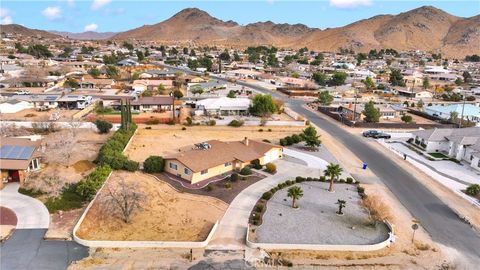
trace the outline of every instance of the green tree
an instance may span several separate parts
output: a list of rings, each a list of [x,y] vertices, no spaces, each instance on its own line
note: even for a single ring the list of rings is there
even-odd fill
[[[365,80],[362,80],[362,82],[365,86],[367,90],[370,90],[375,88],[375,84],[372,78],[368,76],[367,76]]]
[[[184,47],[183,50],[183,54],[186,55],[188,54],[188,48]]]
[[[277,111],[277,107],[271,95],[266,95],[258,94],[260,95],[255,95],[252,99],[252,103],[249,109],[250,113],[256,116],[263,117],[269,116]]]
[[[458,86],[463,84],[463,80],[460,78],[456,78],[455,82],[456,86],[457,84]]]
[[[64,85],[64,87],[76,89],[77,88],[79,88],[79,85],[78,81],[72,78],[70,78],[66,80],[63,85]]]
[[[347,201],[343,200],[338,199],[336,203],[338,205],[339,209],[337,212],[338,215],[343,215],[343,211],[342,213],[343,208],[346,206],[346,202]]]
[[[450,112],[449,121],[453,123],[457,123],[458,121],[458,112],[454,111],[452,111]]]
[[[333,102],[334,98],[329,92],[330,91],[322,91],[319,93],[319,97],[318,100],[320,103],[320,104],[328,106],[329,105]]]
[[[321,145],[320,135],[317,135],[317,132],[315,128],[311,126],[310,126],[303,130],[303,131],[301,135],[300,135],[302,140],[305,142],[306,146],[311,148],[315,148]]]
[[[379,122],[380,114],[380,110],[377,108],[375,108],[374,103],[373,101],[368,101],[370,102],[366,103],[364,109],[362,113],[365,115],[365,121],[368,122],[373,123],[377,123]]]
[[[303,190],[298,186],[293,186],[289,188],[287,192],[287,196],[290,198],[292,198],[292,208],[298,208],[297,204],[296,206],[296,201],[303,197]]]
[[[339,164],[334,164],[332,163],[327,166],[328,167],[324,170],[324,174],[326,177],[330,177],[329,193],[334,191],[333,182],[334,184],[334,179],[338,179],[338,178],[342,173],[343,169],[341,168]]]
[[[125,42],[124,42],[122,46],[123,47],[129,50],[130,51],[131,51],[135,48],[134,47],[131,43]]]
[[[347,77],[347,74],[344,72],[335,72],[329,82],[330,85],[335,86],[339,86],[345,84],[345,81]]]
[[[235,91],[232,90],[231,89],[227,95],[228,98],[235,98],[236,96]]]
[[[139,63],[140,62],[144,60],[145,60],[145,56],[143,52],[139,50],[137,50],[136,53]]]
[[[100,69],[99,71],[97,68],[92,68],[88,70],[88,75],[89,73],[92,77],[96,78],[101,75]]]
[[[314,74],[313,72],[312,78],[317,84],[323,86],[327,84],[327,75],[325,73],[321,72],[315,72]]]
[[[234,61],[238,61],[236,62],[241,61],[241,59],[238,53],[236,52],[234,52]]]
[[[422,99],[420,99],[417,103],[417,108],[422,109],[424,107],[424,103]]]
[[[166,89],[165,88],[163,84],[160,84],[157,89],[159,95],[163,95]]]
[[[480,185],[476,184],[471,184],[473,185],[468,186],[466,190],[466,194],[467,194],[471,196],[475,196],[479,194],[480,192]]]
[[[173,93],[174,98],[179,99],[181,99],[183,97],[183,93],[179,90],[175,90]]]
[[[95,124],[100,133],[105,134],[103,133],[108,133],[113,126],[112,123],[109,122],[104,120],[97,120],[96,119]]]
[[[406,123],[411,123],[412,121],[412,116],[405,114],[404,113],[401,117],[401,120]]]
[[[401,73],[401,71],[397,69],[392,69],[391,71],[389,80],[392,86],[406,86],[403,76]]]
[[[424,77],[422,83],[422,85],[425,90],[429,88],[430,86],[429,78],[428,77]]]
[[[110,65],[106,67],[106,73],[109,78],[115,78],[119,77],[120,73],[120,71],[114,66]]]
[[[470,73],[468,71],[464,71],[462,75],[463,77],[463,81],[466,83],[470,83],[472,81],[472,77]]]
[[[223,61],[230,61],[230,55],[226,49],[224,52],[223,52],[219,55],[219,59],[221,59]]]

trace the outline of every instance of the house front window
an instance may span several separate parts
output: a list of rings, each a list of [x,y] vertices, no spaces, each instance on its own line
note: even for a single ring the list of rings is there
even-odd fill
[[[208,169],[204,170],[202,170],[201,173],[201,175],[204,175],[208,173]]]
[[[187,167],[186,169],[185,167],[184,172],[186,175],[190,175],[191,173],[191,172]]]
[[[223,165],[226,167],[230,166],[233,164],[231,162],[227,162]]]
[[[177,170],[177,164],[173,163],[169,163],[169,167],[174,170]]]

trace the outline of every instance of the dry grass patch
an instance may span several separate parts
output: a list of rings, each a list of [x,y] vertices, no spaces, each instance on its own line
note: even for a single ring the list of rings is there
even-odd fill
[[[251,139],[260,140],[267,139],[273,143],[278,143],[279,139],[294,134],[300,133],[305,127],[241,127],[237,128],[221,126],[195,126],[189,127],[185,130],[181,130],[181,126],[165,126],[167,125],[152,126],[152,129],[145,129],[145,126],[140,125],[137,132],[134,136],[132,142],[126,151],[126,155],[131,159],[136,161],[143,162],[148,156],[155,155],[166,156],[178,152],[179,148],[190,147],[196,143],[216,139],[224,141],[229,141],[242,140],[245,136]],[[257,131],[262,128],[263,132]]]
[[[227,207],[225,203],[213,198],[183,193],[179,193],[164,182],[156,180],[154,177],[138,172],[133,173],[121,171],[116,171],[108,181],[115,185],[110,181],[123,178],[126,182],[137,182],[147,197],[141,206],[143,208],[134,214],[130,223],[123,222],[121,218],[106,210],[106,206],[101,204],[103,196],[107,196],[107,191],[103,189],[86,216],[77,233],[80,238],[91,240],[141,240],[172,241],[204,241],[215,222],[221,218]]]

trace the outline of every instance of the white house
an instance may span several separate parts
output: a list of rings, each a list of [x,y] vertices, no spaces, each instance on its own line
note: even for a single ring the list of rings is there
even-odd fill
[[[34,107],[32,103],[25,101],[24,101],[13,99],[6,101],[2,103],[0,103],[0,113],[15,113],[21,111],[25,109],[33,108]]]
[[[201,100],[196,103],[196,109],[195,113],[198,115],[243,115],[247,113],[250,105],[251,104],[251,100],[247,98],[235,98],[222,97],[218,98],[210,98]]]
[[[463,114],[463,119],[467,121],[475,122],[477,126],[480,126],[480,107],[476,106],[472,104],[449,104],[451,105],[439,106],[429,106],[425,108],[425,112],[433,116],[439,117],[443,119],[449,119],[452,112],[456,112],[460,120]]]
[[[428,152],[441,152],[455,159],[469,163],[472,168],[480,171],[480,127],[470,127],[472,128],[454,129],[433,129],[416,131],[412,133],[415,143],[423,147]]]

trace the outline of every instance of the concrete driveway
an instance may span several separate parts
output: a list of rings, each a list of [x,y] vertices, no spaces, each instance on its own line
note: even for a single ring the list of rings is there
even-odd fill
[[[16,229],[45,229],[49,227],[49,213],[47,209],[43,203],[34,198],[18,193],[19,185],[18,183],[8,183],[0,193],[0,205],[10,209],[15,212],[18,219]]]
[[[250,213],[258,200],[262,194],[278,184],[290,179],[294,179],[296,176],[313,177],[318,177],[325,167],[314,168],[282,160],[278,160],[274,162],[277,166],[277,173],[262,180],[261,180],[245,189],[233,200],[220,222],[218,228],[206,249],[223,250],[240,250],[245,249],[245,240]]]

